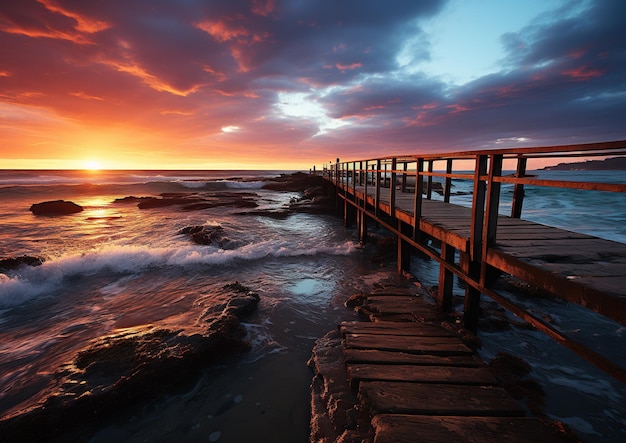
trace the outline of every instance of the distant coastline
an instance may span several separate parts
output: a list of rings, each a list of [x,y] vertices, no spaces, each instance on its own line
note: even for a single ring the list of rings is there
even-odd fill
[[[554,166],[546,166],[540,170],[626,170],[626,157],[613,157],[602,160],[592,160],[568,163],[560,163]]]

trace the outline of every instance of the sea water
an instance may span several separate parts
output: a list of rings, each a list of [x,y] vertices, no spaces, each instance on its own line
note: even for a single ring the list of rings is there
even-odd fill
[[[139,210],[135,203],[112,203],[115,199],[130,196],[154,196],[166,192],[213,191],[217,190],[253,192],[260,209],[283,209],[297,193],[263,190],[265,179],[286,171],[0,171],[0,258],[30,255],[46,258],[43,265],[0,275],[0,416],[30,405],[49,381],[59,365],[72,359],[90,340],[123,328],[152,324],[184,329],[192,326],[200,314],[198,300],[206,301],[215,289],[237,280],[260,294],[259,310],[245,323],[253,350],[236,362],[208,370],[204,378],[193,381],[186,391],[178,392],[142,406],[141,410],[105,421],[91,441],[166,441],[170,439],[216,441],[307,441],[310,371],[305,365],[315,341],[351,314],[341,304],[348,295],[367,288],[377,273],[395,269],[393,262],[386,269],[372,263],[372,247],[359,248],[355,231],[343,229],[340,219],[327,215],[296,213],[283,219],[254,215],[241,215],[242,208],[219,207],[200,211],[182,211],[172,207]],[[533,374],[545,387],[547,414],[569,424],[589,441],[614,441],[625,436],[626,394],[624,388],[539,333],[514,330],[500,333],[481,333],[485,359],[502,350],[524,357],[533,367]],[[590,191],[568,191],[527,186],[523,218],[626,243],[626,203],[623,195]],[[608,350],[623,357],[623,328],[576,307],[555,302],[543,308],[589,342],[604,342]],[[220,225],[237,246],[232,249],[195,245],[177,231],[189,225]],[[28,210],[32,203],[58,199],[71,200],[85,208],[81,213],[57,217],[35,216]],[[623,183],[623,173],[540,171],[541,178],[607,180]],[[427,284],[437,271],[431,262],[414,260],[412,272]],[[469,204],[469,184],[455,181],[453,203]],[[501,211],[506,212],[511,190],[504,185]]]

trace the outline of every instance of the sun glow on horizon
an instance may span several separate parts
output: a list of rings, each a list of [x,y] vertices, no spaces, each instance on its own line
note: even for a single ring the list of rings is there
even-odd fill
[[[87,160],[84,162],[84,166],[83,168],[88,171],[92,171],[94,172],[98,171],[102,169],[100,162],[96,160]]]

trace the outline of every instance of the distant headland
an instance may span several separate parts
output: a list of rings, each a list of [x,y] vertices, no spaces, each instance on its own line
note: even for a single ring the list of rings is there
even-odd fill
[[[613,157],[602,160],[592,160],[568,163],[560,163],[554,166],[546,166],[540,170],[626,170],[626,157]]]

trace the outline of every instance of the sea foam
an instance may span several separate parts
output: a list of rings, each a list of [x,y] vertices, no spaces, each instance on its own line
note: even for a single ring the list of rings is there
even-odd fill
[[[350,242],[328,246],[314,246],[278,240],[272,240],[249,244],[233,250],[225,250],[214,247],[190,245],[186,246],[157,248],[141,246],[107,246],[102,249],[79,254],[69,254],[45,262],[39,267],[22,267],[17,271],[8,275],[0,274],[0,308],[14,307],[34,298],[53,294],[57,290],[70,278],[95,275],[102,273],[126,274],[130,275],[144,272],[150,269],[167,267],[206,266],[223,266],[236,265],[246,261],[258,260],[270,257],[290,257],[324,255],[347,255],[356,250],[354,243]]]

